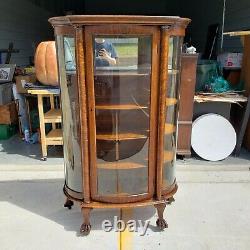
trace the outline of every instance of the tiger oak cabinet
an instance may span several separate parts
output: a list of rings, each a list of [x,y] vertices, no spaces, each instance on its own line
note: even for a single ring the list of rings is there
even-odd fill
[[[56,17],[49,19],[54,28],[56,38],[63,118],[64,159],[65,163],[65,179],[64,192],[67,197],[65,207],[71,208],[74,201],[79,201],[84,219],[79,232],[87,235],[90,230],[90,211],[95,208],[121,208],[154,205],[158,213],[157,226],[161,229],[167,228],[167,224],[163,217],[163,212],[167,203],[171,201],[177,189],[175,174],[176,138],[176,128],[178,109],[178,89],[180,73],[180,57],[182,42],[186,27],[190,20],[186,18],[158,16],[73,16]]]

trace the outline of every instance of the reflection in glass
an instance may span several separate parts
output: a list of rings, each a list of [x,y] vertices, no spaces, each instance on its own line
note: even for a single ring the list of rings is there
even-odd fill
[[[181,38],[177,37],[170,37],[169,40],[168,75],[168,81],[166,97],[166,117],[165,124],[164,147],[164,155],[163,178],[163,189],[167,189],[174,183],[175,177],[175,170],[174,166],[175,162],[176,142],[177,124],[177,108],[178,104],[179,78],[180,77],[179,72],[180,64],[179,66],[180,61],[179,61],[181,49]]]
[[[96,134],[97,156],[97,189],[98,195],[128,195],[144,193],[148,193],[148,150],[150,99],[151,57],[151,37],[144,36],[140,37],[124,37],[120,36],[106,37],[97,36],[93,39],[94,71],[94,78],[96,114]]]
[[[95,65],[96,67],[109,66],[113,66],[117,64],[117,58],[118,58],[116,50],[111,42],[106,39],[102,38],[95,38],[94,44],[95,58]]]
[[[82,178],[81,153],[80,148],[80,130],[79,109],[79,105],[77,83],[75,59],[75,39],[72,37],[64,37],[58,36],[58,43],[60,43],[60,46],[64,48],[64,56],[60,57],[59,60],[60,64],[65,65],[65,69],[59,67],[61,79],[60,82],[61,94],[62,110],[63,126],[64,134],[63,132],[64,150],[65,174],[65,181],[68,188],[77,192],[82,192],[82,185],[83,187]]]
[[[72,37],[64,37],[64,47],[65,59],[65,63],[66,71],[74,71],[76,70],[75,53],[75,39]]]

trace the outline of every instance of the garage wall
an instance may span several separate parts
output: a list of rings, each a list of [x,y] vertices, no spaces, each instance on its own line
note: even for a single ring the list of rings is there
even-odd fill
[[[27,0],[29,1],[40,7],[47,10],[47,11],[55,14],[55,16],[58,16],[65,15],[65,13],[70,11],[71,12],[75,14],[84,14],[84,0]]]
[[[103,1],[97,0],[85,0],[85,14],[129,14],[134,15],[138,14],[145,15],[165,15],[167,12],[167,15],[171,15],[173,7],[173,6],[177,5],[173,2],[175,1],[157,0],[133,0],[121,1],[107,0]]]
[[[9,41],[14,43],[14,48],[20,49],[20,52],[16,54],[12,54],[11,63],[14,63],[20,66],[29,65],[29,57],[34,55],[35,48],[37,44],[41,41],[46,40],[53,38],[53,31],[49,24],[47,20],[52,15],[43,9],[34,5],[26,0],[18,1],[20,0],[0,0],[0,49],[4,49],[8,48]],[[4,62],[6,54],[2,54],[2,61]]]
[[[145,1],[137,0],[118,1],[112,0],[101,1],[97,0],[85,0],[85,14],[128,14],[151,15],[176,15],[184,17],[188,17],[192,19],[192,22],[188,28],[187,33],[190,34],[193,44],[198,50],[198,52],[203,52],[205,45],[207,33],[207,29],[209,24],[220,23],[222,19],[223,0],[191,0],[187,1],[179,0],[171,1],[173,0],[143,0]]]
[[[222,17],[223,0],[209,0],[211,1],[203,0],[196,0],[184,1],[178,0],[178,4],[179,6],[178,11],[180,15],[184,17],[188,17],[192,19],[192,21],[187,30],[187,33],[191,34],[192,43],[197,49],[199,53],[204,51],[206,41],[208,26],[211,24],[221,23]]]
[[[84,10],[85,14],[130,14],[153,15],[177,15],[191,18],[192,22],[188,28],[187,32],[191,37],[193,45],[197,48],[198,52],[203,52],[205,45],[208,25],[222,22],[222,16],[223,0],[191,0],[187,1],[179,0],[172,1],[168,0],[136,0],[120,1],[108,0],[104,1],[94,0],[85,0],[84,6],[76,9]],[[37,0],[6,0],[0,2],[0,48],[7,48],[9,42],[13,41],[15,48],[21,49],[19,54],[13,54],[12,61],[19,65],[25,65],[29,63],[29,56],[33,55],[37,43],[43,40],[53,39],[53,30],[46,20],[51,16],[55,16],[36,4]],[[227,0],[225,27],[225,31],[227,31],[250,28],[250,0]],[[224,50],[229,51],[241,51],[241,45],[239,38],[233,38],[224,37]],[[66,4],[62,4],[60,11],[62,12]],[[56,2],[61,3],[59,0]]]
[[[178,0],[178,15],[189,17],[193,20],[188,30],[191,34],[193,45],[198,48],[198,52],[203,52],[205,46],[206,40],[207,29],[208,25],[216,23],[222,24],[223,0],[196,0],[184,1]],[[224,31],[230,31],[239,30],[250,29],[250,0],[227,0],[226,3],[225,22],[225,26]],[[235,37],[231,38],[227,36],[224,36],[224,43],[223,50],[226,51],[238,52],[242,50],[242,46],[239,37]],[[220,48],[220,42],[219,40],[218,48]]]

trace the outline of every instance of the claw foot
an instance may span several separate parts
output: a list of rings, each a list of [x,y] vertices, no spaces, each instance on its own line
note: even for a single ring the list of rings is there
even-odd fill
[[[160,219],[158,218],[156,222],[157,227],[161,230],[165,230],[163,229],[168,228],[168,224],[167,223],[164,219]]]
[[[91,229],[91,225],[89,224],[87,224],[83,223],[80,228],[80,233],[85,236],[86,235],[88,235],[89,234]]]

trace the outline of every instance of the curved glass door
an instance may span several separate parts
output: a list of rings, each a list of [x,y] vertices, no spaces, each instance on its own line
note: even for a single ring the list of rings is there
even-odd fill
[[[94,96],[95,108],[94,112],[95,128],[95,142],[96,146],[95,159],[95,169],[92,170],[94,181],[94,198],[97,200],[113,202],[123,202],[129,197],[143,197],[148,196],[150,192],[149,188],[150,182],[153,186],[153,179],[150,175],[150,158],[149,154],[150,140],[151,87],[152,71],[152,35],[132,35],[128,36],[120,35],[92,35],[92,51],[94,83]]]

